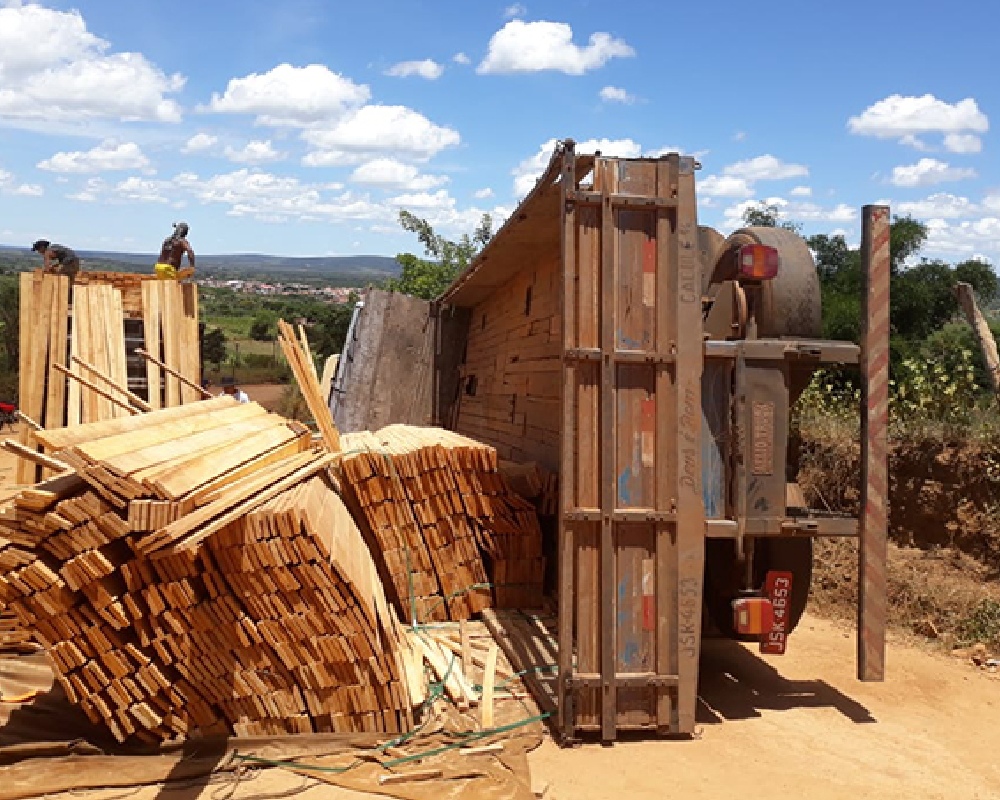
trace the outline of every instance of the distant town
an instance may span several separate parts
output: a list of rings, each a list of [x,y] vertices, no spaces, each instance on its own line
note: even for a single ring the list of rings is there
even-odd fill
[[[200,286],[219,289],[227,289],[239,293],[263,296],[311,296],[332,303],[343,303],[348,302],[352,294],[362,298],[367,290],[363,288],[353,287],[320,287],[299,283],[290,283],[245,279],[227,279],[207,277],[197,279],[196,283]]]

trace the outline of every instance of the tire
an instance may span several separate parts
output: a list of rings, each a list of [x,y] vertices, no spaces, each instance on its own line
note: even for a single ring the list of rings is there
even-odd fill
[[[796,233],[782,228],[762,227],[751,227],[737,230],[730,238],[742,235],[757,243],[773,247],[779,251],[781,263],[777,276],[763,284],[762,313],[758,316],[758,334],[760,338],[779,338],[783,337],[818,338],[822,334],[821,293],[818,273],[811,253],[805,241]]]
[[[768,570],[789,571],[794,575],[789,612],[789,634],[797,627],[807,604],[811,585],[813,549],[812,537],[759,537],[755,539],[753,576],[755,587],[762,587]],[[735,542],[727,539],[707,539],[704,587],[706,613],[721,636],[742,641],[756,641],[758,637],[738,635],[734,628],[731,602],[739,596],[741,568],[737,560]]]

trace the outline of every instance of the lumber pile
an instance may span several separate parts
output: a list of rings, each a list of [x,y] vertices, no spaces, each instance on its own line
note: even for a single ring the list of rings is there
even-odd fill
[[[182,376],[197,384],[200,380],[197,286],[170,281],[142,280],[142,276],[113,273],[81,273],[71,287],[68,277],[34,272],[20,275],[20,327],[19,402],[21,411],[33,422],[47,429],[132,416],[135,405],[129,391],[130,385],[151,408],[171,407],[199,399],[200,393],[150,361],[144,365],[126,350],[126,324],[140,326],[144,348]],[[51,474],[25,458],[19,462],[16,479],[20,485],[30,484]],[[30,426],[23,426],[20,443],[35,450],[39,444]],[[126,296],[140,308],[137,314],[126,308]],[[130,379],[129,360],[135,361]]]
[[[499,473],[496,450],[473,440],[442,429],[394,425],[377,431],[345,434],[342,467],[345,483],[374,540],[373,547],[403,617],[418,622],[466,619],[496,602],[505,607],[516,602],[523,606],[541,592],[544,564],[541,552],[541,534],[533,507],[511,491]]]
[[[558,475],[533,461],[522,463],[500,460],[500,470],[511,487],[518,495],[532,502],[539,514],[543,516],[555,516],[558,512]]]
[[[339,731],[400,732],[413,726],[410,676],[416,674],[407,642],[385,598],[372,559],[328,469],[339,456],[313,449],[308,429],[257,407],[224,397],[164,410],[38,433],[40,441],[74,469],[21,492],[0,516],[0,600],[46,649],[68,698],[121,741],[131,737],[150,742],[191,734],[228,731],[244,735]]]
[[[25,629],[14,611],[0,604],[0,656],[7,654],[25,654],[35,652],[38,648],[30,631]],[[0,539],[0,550],[8,544],[5,540]]]

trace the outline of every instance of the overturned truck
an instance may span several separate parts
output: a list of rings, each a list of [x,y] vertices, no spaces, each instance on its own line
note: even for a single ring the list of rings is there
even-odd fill
[[[784,229],[750,227],[726,237],[697,223],[694,159],[673,154],[655,159],[623,159],[577,154],[571,140],[560,145],[534,188],[469,268],[424,312],[429,324],[408,328],[424,345],[408,342],[407,369],[399,372],[389,297],[371,293],[362,312],[372,315],[361,327],[380,343],[350,341],[341,361],[364,360],[363,373],[376,377],[397,365],[385,387],[408,402],[403,422],[438,424],[495,446],[502,459],[535,463],[558,474],[560,497],[557,524],[558,675],[551,683],[561,731],[568,740],[593,732],[608,742],[625,729],[681,734],[694,731],[701,636],[709,634],[760,642],[761,652],[781,654],[808,601],[814,536],[858,536],[859,522],[810,509],[796,483],[797,451],[789,430],[790,409],[819,367],[860,363],[857,344],[821,340],[820,286],[811,254],[802,238]],[[880,678],[884,619],[884,559],[877,513],[868,522],[868,546],[859,644],[860,676]],[[884,408],[864,416],[865,459],[884,434]],[[365,385],[340,387],[339,410],[373,406]],[[869,491],[880,472],[866,475],[866,499],[876,512],[885,509]],[[880,320],[888,307],[887,289],[867,311]],[[873,222],[887,228],[887,209],[878,209]],[[879,258],[888,253],[878,232]]]

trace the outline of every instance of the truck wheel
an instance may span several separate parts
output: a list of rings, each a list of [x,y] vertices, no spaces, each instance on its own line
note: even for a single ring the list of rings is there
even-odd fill
[[[762,587],[768,570],[787,571],[793,573],[793,584],[789,615],[789,633],[796,627],[805,609],[809,597],[812,569],[813,543],[811,537],[759,537],[754,543],[754,586]],[[735,542],[725,539],[707,539],[704,586],[706,610],[709,618],[722,636],[743,641],[755,641],[756,637],[740,636],[735,632],[731,602],[739,596],[741,569],[737,561]]]

